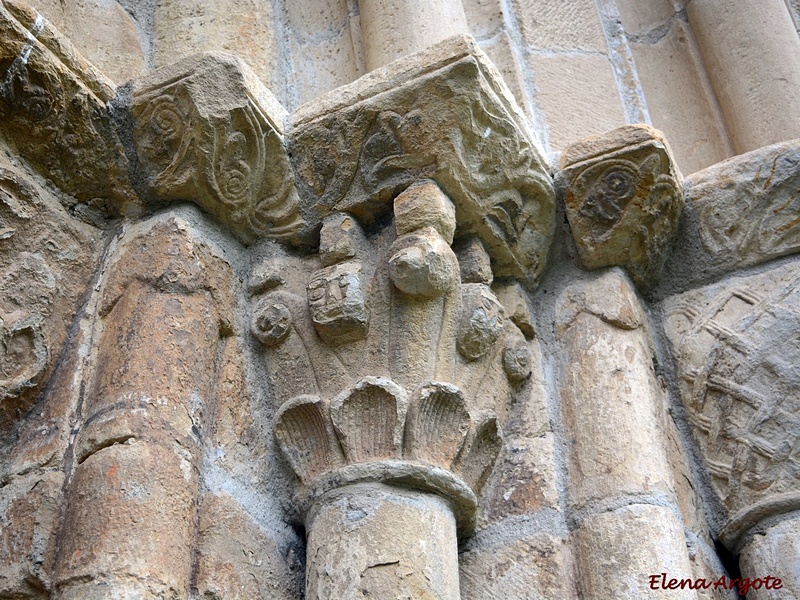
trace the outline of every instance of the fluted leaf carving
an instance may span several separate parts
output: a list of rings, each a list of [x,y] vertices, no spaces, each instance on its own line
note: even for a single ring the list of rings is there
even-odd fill
[[[374,377],[365,377],[351,389],[344,392],[332,402],[331,411],[332,420],[346,457],[349,462],[363,462],[386,459],[400,458],[407,401],[404,391],[397,385],[386,378]]]
[[[470,426],[470,417],[467,411],[462,393],[452,384],[432,382],[419,389],[411,401],[406,426],[405,453],[408,458],[449,469],[462,447]]]
[[[326,403],[316,396],[299,396],[286,403],[277,414],[276,437],[280,447],[291,466],[303,483],[307,483],[326,471],[344,464],[342,453],[331,430]]]

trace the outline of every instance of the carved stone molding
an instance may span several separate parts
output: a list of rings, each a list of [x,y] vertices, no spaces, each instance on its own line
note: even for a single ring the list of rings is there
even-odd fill
[[[243,241],[248,244],[261,237],[293,238],[304,226],[298,212],[298,201],[291,169],[283,144],[283,121],[286,115],[285,110],[245,64],[237,58],[220,53],[204,53],[163,68],[135,82],[133,93],[134,141],[139,159],[147,174],[149,190],[157,201],[190,199],[230,228]]]
[[[563,153],[560,164],[566,188],[565,199],[568,219],[582,264],[589,269],[615,265],[625,267],[637,285],[651,284],[658,276],[666,258],[666,253],[675,235],[683,204],[680,176],[663,135],[650,127],[637,125],[625,127],[572,144]]]
[[[459,36],[407,57],[304,105],[290,116],[288,138],[305,220],[311,227],[331,211],[347,211],[368,224],[389,210],[391,199],[416,180],[428,178],[436,182],[454,204],[460,234],[473,233],[480,238],[492,258],[497,276],[514,276],[534,285],[544,266],[554,226],[554,195],[546,161],[497,71],[471,38]]]
[[[11,139],[21,154],[66,192],[82,201],[92,201],[98,198],[112,203],[103,207],[112,215],[118,215],[125,204],[135,200],[136,196],[127,179],[127,162],[108,110],[108,104],[115,94],[113,84],[82,58],[75,48],[40,15],[26,4],[13,0],[4,0],[0,5],[0,115],[3,121],[3,133]]]

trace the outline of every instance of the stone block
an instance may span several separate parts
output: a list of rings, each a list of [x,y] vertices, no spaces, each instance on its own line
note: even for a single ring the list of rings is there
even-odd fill
[[[52,591],[51,575],[54,561],[61,508],[63,473],[55,471],[37,471],[11,480],[0,489],[0,597],[15,598],[36,598],[40,593]]]
[[[606,42],[596,5],[590,0],[574,0],[567,2],[556,0],[512,0],[511,5],[520,23],[524,41],[528,47],[547,50],[561,50],[607,52]]]
[[[428,227],[433,227],[437,232],[448,244],[452,243],[456,226],[455,207],[448,197],[442,192],[434,182],[424,181],[412,185],[397,196],[394,201],[395,230],[398,236]]]
[[[548,141],[551,151],[561,151],[573,142],[587,136],[600,134],[625,124],[626,119],[610,62],[605,55],[565,54],[560,55],[532,54],[530,61],[535,78],[535,104],[545,116],[545,124],[549,133]]]
[[[190,199],[232,230],[242,242],[251,243],[262,236],[293,240],[303,228],[291,167],[284,147],[282,131],[285,110],[245,64],[235,57],[220,53],[204,53],[158,70],[135,82],[132,93],[132,108],[134,145],[145,174],[147,190],[153,203]]]
[[[454,204],[459,231],[477,234],[494,262],[496,276],[521,277],[534,285],[544,265],[554,225],[554,201],[546,163],[523,118],[497,72],[469,37],[455,37],[420,53],[405,58],[301,107],[290,116],[289,143],[305,220],[312,228],[327,212],[346,211],[368,224],[388,211],[395,196],[419,179],[433,179]]]
[[[647,103],[647,108],[654,126],[665,133],[678,165],[683,173],[693,173],[723,160],[729,156],[729,144],[721,117],[702,80],[703,65],[699,63],[692,45],[692,33],[685,22],[675,19],[666,33],[655,42],[645,38],[629,40],[629,45],[636,63],[636,69]],[[635,3],[638,8],[661,4],[660,2]]]
[[[493,473],[488,482],[479,511],[479,522],[485,525],[496,522],[508,517],[528,515],[542,509],[559,510],[560,495],[558,489],[558,479],[553,434],[549,433],[530,438],[510,437],[506,439]]]
[[[480,40],[491,37],[504,27],[504,18],[502,5],[500,0],[462,0],[463,7],[471,35]]]
[[[507,31],[503,31],[494,37],[480,41],[479,45],[499,71],[517,103],[522,109],[529,120],[535,121],[531,113],[530,100],[528,96],[528,86],[523,75],[525,68],[519,61],[514,51],[514,43]]]
[[[699,445],[713,489],[725,511],[727,519],[720,535],[723,542],[733,548],[742,534],[764,518],[800,509],[796,455],[791,451],[797,432],[793,415],[799,410],[800,380],[797,375],[800,295],[800,263],[794,262],[761,274],[734,278],[669,298],[663,302],[665,330],[676,366],[680,395]]]
[[[59,596],[72,599],[83,598],[98,599],[115,595],[134,597],[137,592],[144,598],[187,597],[195,530],[195,499],[198,471],[185,457],[185,452],[177,444],[158,445],[132,440],[111,445],[93,454],[78,466],[73,476],[67,498],[68,506],[55,576]]]
[[[74,0],[68,3],[57,0],[32,0],[28,3],[39,12],[57,29],[65,34],[85,58],[100,69],[103,73],[117,83],[121,84],[141,74],[145,69],[145,57],[138,35],[135,21],[116,0]]]
[[[661,133],[646,126],[626,126],[603,135],[585,139],[570,145],[562,155],[560,164],[566,188],[565,200],[568,219],[581,262],[588,270],[616,264],[625,267],[636,284],[645,287],[654,283],[660,272],[676,233],[683,205],[680,176],[669,149]]]
[[[654,0],[643,3],[636,0],[617,0],[615,4],[620,16],[620,22],[625,32],[630,38],[637,39],[660,29],[669,24],[670,20],[675,16],[675,8],[670,0]]]
[[[742,576],[752,580],[759,579],[763,580],[746,593],[747,598],[757,600],[779,600],[797,597],[800,593],[800,570],[797,563],[797,558],[800,554],[800,519],[793,517],[757,532],[741,551],[739,561]],[[768,575],[773,577],[767,588],[763,579]],[[781,579],[780,586],[776,589],[775,578]]]
[[[319,501],[308,521],[308,531],[306,595],[314,598],[399,597],[459,600],[458,562],[455,520],[449,505],[437,496],[375,484],[344,487]]]
[[[173,0],[156,2],[153,18],[152,44],[153,58],[156,67],[162,67],[195,54],[211,51],[231,53],[239,57],[250,66],[265,85],[276,90],[281,82],[279,67],[278,41],[279,37],[276,31],[276,16],[270,0],[235,0],[225,3],[206,0]]]
[[[460,555],[461,596],[463,600],[493,600],[499,598],[510,600],[549,600],[555,598],[567,600],[578,598],[573,575],[574,569],[568,543],[557,536],[549,533],[538,533],[518,539],[511,539],[500,545],[470,549]]]
[[[136,202],[136,196],[127,178],[128,162],[113,127],[107,104],[115,95],[114,84],[83,59],[74,47],[40,15],[27,5],[15,0],[5,0],[0,6],[0,79],[4,82],[0,88],[0,117],[4,123],[3,134],[16,145],[20,154],[62,190],[83,202],[94,203],[107,214],[118,216],[129,202]]]
[[[343,18],[334,28],[319,32],[315,35],[305,35],[297,31],[290,37],[291,59],[293,68],[291,80],[296,92],[297,103],[301,105],[311,101],[323,94],[352,82],[363,74],[363,59],[358,52],[360,48],[355,44],[354,34],[357,24]],[[316,10],[307,10],[306,14],[315,14]]]
[[[255,598],[269,598],[273,600],[294,600],[301,595],[303,579],[302,561],[298,553],[302,551],[301,544],[289,545],[284,538],[289,538],[286,531],[277,532],[259,523],[232,497],[224,493],[207,493],[202,496],[199,511],[196,586],[200,597],[212,600],[251,600]]]
[[[671,497],[675,487],[666,451],[663,418],[665,396],[658,386],[653,366],[653,351],[644,313],[630,284],[616,269],[593,282],[575,283],[564,291],[557,301],[556,334],[562,342],[560,358],[561,372],[561,390],[565,427],[571,442],[569,465],[571,480],[569,488],[570,503],[577,509],[623,496],[653,494]]]

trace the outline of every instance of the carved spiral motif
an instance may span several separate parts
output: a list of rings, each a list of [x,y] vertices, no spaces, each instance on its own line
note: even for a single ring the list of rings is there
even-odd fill
[[[628,203],[635,194],[639,180],[639,176],[636,170],[620,161],[615,161],[610,164],[602,163],[596,168],[590,168],[581,176],[587,186],[586,200],[580,210],[583,215],[607,223],[612,223],[620,219]]]

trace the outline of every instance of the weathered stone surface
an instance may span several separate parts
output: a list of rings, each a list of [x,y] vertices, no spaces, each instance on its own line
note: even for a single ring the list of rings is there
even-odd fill
[[[644,312],[631,285],[619,270],[615,270],[594,281],[572,284],[558,300],[556,330],[563,343],[561,354],[561,391],[566,429],[572,441],[569,462],[571,480],[569,488],[570,503],[576,508],[590,506],[604,500],[627,495],[660,494],[671,498],[675,488],[666,453],[663,420],[665,396],[657,384],[653,366],[653,352]]]
[[[756,579],[762,580],[758,587],[754,586],[747,594],[747,598],[758,600],[779,600],[797,597],[800,593],[800,569],[796,558],[800,555],[800,520],[796,517],[783,521],[756,534],[743,549],[739,557],[741,571],[743,577],[749,577],[752,581]],[[768,574],[773,577],[769,588],[765,587],[763,580]],[[776,589],[775,578],[781,579],[780,587]]]
[[[56,547],[56,537],[58,532],[63,480],[63,473],[56,471],[49,471],[21,477],[0,489],[0,598],[36,598],[44,590],[49,592],[52,588],[51,576]]]
[[[800,265],[795,262],[759,275],[737,278],[672,297],[664,301],[665,329],[676,364],[680,394],[701,449],[714,491],[727,512],[728,519],[721,534],[724,542],[733,546],[740,535],[768,516],[798,509],[800,501],[797,491],[797,459],[793,450],[797,431],[796,423],[798,391],[800,387],[798,348],[797,340],[800,335]]]
[[[784,140],[800,137],[800,117],[794,99],[800,95],[800,40],[785,2],[778,0],[766,0],[755,6],[730,0],[700,0],[686,5],[686,10],[701,54],[731,135],[734,152],[741,153]],[[719,14],[726,14],[726,19],[719,19]]]
[[[549,533],[541,533],[520,539],[510,540],[500,545],[470,549],[460,556],[461,599],[466,600],[493,600],[497,598],[505,598],[509,600],[549,600],[555,598],[569,600],[579,597],[575,588],[574,567],[567,541]]]
[[[530,284],[535,283],[544,265],[554,225],[554,204],[551,184],[544,160],[519,111],[492,65],[469,38],[458,37],[406,58],[303,106],[290,117],[289,145],[306,222],[312,226],[332,210],[347,211],[368,223],[387,212],[392,198],[418,179],[433,179],[455,205],[459,230],[479,236],[494,262],[495,275],[523,277]]]
[[[459,242],[455,251],[458,258],[461,282],[464,283],[478,283],[491,285],[493,280],[493,275],[491,267],[490,258],[479,239],[473,237],[469,237]]]
[[[466,18],[461,0],[363,0],[359,7],[366,71],[370,71],[386,65],[399,58],[424,49],[451,36],[468,33]]]
[[[277,89],[281,82],[280,72],[279,41],[280,32],[276,19],[278,12],[269,0],[239,0],[224,2],[217,2],[213,0],[157,0],[153,7],[152,50],[154,66],[162,67],[197,53],[212,51],[231,53],[243,59],[270,89]]]
[[[2,244],[0,266],[0,435],[7,434],[33,404],[42,385],[52,372],[84,295],[99,264],[104,236],[97,230],[71,217],[50,193],[38,186],[21,172],[4,166],[0,162],[0,240]]]
[[[102,598],[110,595],[152,597],[187,596],[192,562],[201,443],[206,433],[206,418],[213,408],[220,339],[230,332],[229,318],[233,285],[229,267],[186,218],[170,213],[130,228],[118,244],[103,287],[99,311],[103,327],[75,441],[76,467],[68,486],[65,522],[56,569],[56,582],[61,598]],[[122,558],[117,549],[130,543]],[[199,219],[196,211],[188,210],[188,217]]]
[[[16,0],[5,0],[0,7],[0,31],[3,41],[0,51],[0,115],[4,123],[3,132],[38,170],[63,190],[81,201],[95,204],[111,215],[119,215],[127,203],[136,199],[127,177],[127,160],[112,125],[107,103],[113,98],[115,91],[111,82],[85,61],[70,43],[30,7]]]
[[[348,261],[317,270],[308,282],[308,303],[315,329],[322,339],[330,344],[341,344],[363,339],[368,331],[369,313],[366,298],[366,283],[361,264],[357,261]]]
[[[220,53],[204,53],[163,68],[135,82],[131,112],[134,118],[133,133],[139,160],[147,175],[147,187],[154,201],[191,200],[229,227],[240,240],[248,244],[263,236],[294,239],[303,227],[292,173],[282,136],[285,110],[243,62],[232,56]]]
[[[235,498],[225,494],[206,493],[202,497],[202,502],[199,509],[197,570],[196,581],[197,592],[201,598],[212,600],[252,600],[256,598],[269,598],[273,600],[294,600],[302,594],[302,577],[297,558],[293,556],[293,548],[285,549],[274,536],[274,532],[267,530],[242,508]]]
[[[428,227],[434,228],[447,244],[451,244],[456,227],[456,212],[455,207],[448,197],[442,193],[435,182],[424,180],[410,186],[395,198],[394,205],[395,229],[398,236]]]
[[[698,597],[693,589],[650,589],[649,575],[659,575],[666,571],[668,579],[694,579],[692,567],[688,558],[682,525],[671,510],[664,507],[640,504],[634,504],[613,511],[596,514],[587,518],[573,535],[576,557],[579,563],[581,597],[590,600],[605,600],[612,598],[623,600],[637,600],[641,598],[662,598],[693,600]]]
[[[589,0],[577,0],[567,3],[551,0],[538,1],[534,0],[512,0],[511,4],[519,15],[522,33],[527,47],[550,50],[577,50],[601,52],[607,52],[606,41],[595,4]]]
[[[58,0],[30,0],[29,4],[44,16],[54,27],[67,36],[85,58],[99,68],[101,72],[119,84],[142,74],[145,68],[145,57],[138,35],[135,21],[117,0],[73,0],[69,2],[62,2]]]
[[[388,598],[393,597],[459,600],[458,561],[455,520],[448,504],[436,496],[404,491],[399,488],[371,484],[346,487],[321,499],[314,508],[308,527],[308,564],[305,595],[322,600],[363,597]]]
[[[616,2],[626,28],[629,44],[653,126],[665,133],[682,174],[692,173],[730,157],[730,143],[712,93],[704,82],[704,72],[699,67],[691,26],[675,14],[673,5],[669,1],[642,2],[628,0]],[[650,22],[654,23],[649,31],[638,31]]]
[[[737,269],[762,263],[774,258],[798,252],[800,246],[800,139],[759,149],[727,160],[690,176],[684,181],[686,202],[685,215],[675,253],[667,262],[667,270],[686,287]]]
[[[559,510],[560,495],[558,489],[557,467],[554,454],[554,437],[551,432],[538,437],[523,438],[517,437],[506,439],[497,464],[484,492],[483,514],[478,515],[483,523],[492,523],[508,517],[527,515],[546,508]]]
[[[326,266],[347,260],[365,256],[368,251],[368,244],[360,225],[355,219],[343,213],[333,213],[324,222],[320,234],[319,258]]]
[[[674,238],[683,205],[679,174],[661,132],[645,126],[626,126],[603,135],[576,142],[565,150],[560,163],[566,188],[565,200],[568,219],[582,264],[590,269],[613,265],[624,266],[638,285],[651,284],[659,274],[668,249]]]
[[[482,284],[463,284],[461,288],[462,292],[462,316],[459,330],[458,349],[460,354],[468,361],[476,360],[491,350],[503,332],[504,320],[504,311],[502,306],[488,287]]]
[[[536,106],[543,112],[548,134],[548,147],[554,150],[563,150],[570,144],[587,136],[601,134],[625,124],[626,118],[612,67],[606,55],[599,54],[567,53],[535,53],[530,58],[531,67],[536,77]]]

